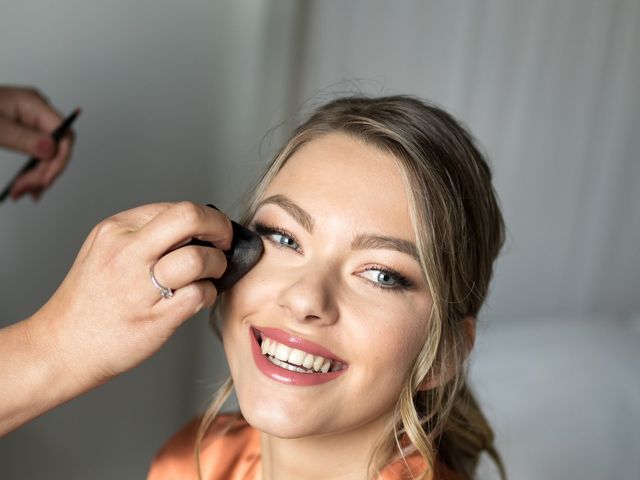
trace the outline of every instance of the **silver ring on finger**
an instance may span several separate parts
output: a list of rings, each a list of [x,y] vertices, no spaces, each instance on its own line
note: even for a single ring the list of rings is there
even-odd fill
[[[149,271],[151,280],[153,284],[156,288],[160,290],[160,295],[161,293],[162,298],[167,299],[172,298],[174,294],[174,290],[159,283],[154,273],[154,268],[157,262],[151,266]]]

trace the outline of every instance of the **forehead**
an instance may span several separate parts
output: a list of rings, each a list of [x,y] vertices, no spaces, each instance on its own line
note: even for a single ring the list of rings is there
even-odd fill
[[[340,133],[331,133],[313,140],[303,146],[288,160],[266,189],[264,198],[277,194],[285,195],[319,220],[338,223],[340,227],[350,228],[354,230],[390,234],[410,240],[414,237],[409,216],[408,201],[399,166],[392,155],[353,137]]]

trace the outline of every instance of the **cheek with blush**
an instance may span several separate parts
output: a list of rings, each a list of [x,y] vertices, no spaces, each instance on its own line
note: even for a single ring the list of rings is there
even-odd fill
[[[253,312],[269,298],[271,289],[269,287],[270,283],[268,277],[263,270],[258,264],[232,287],[224,295],[221,312],[224,319],[238,316],[244,317],[248,312]]]
[[[280,294],[287,286],[292,271],[291,266],[284,260],[273,252],[266,248],[261,260],[226,293],[225,303],[227,312],[235,318],[243,318],[250,314],[261,312],[267,313],[267,310],[274,308],[278,303],[278,298]]]

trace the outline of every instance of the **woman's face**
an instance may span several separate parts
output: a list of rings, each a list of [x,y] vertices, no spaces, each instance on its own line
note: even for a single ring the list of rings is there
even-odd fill
[[[334,133],[312,140],[292,156],[269,185],[250,225],[263,236],[265,251],[259,263],[221,298],[223,342],[241,410],[248,422],[257,429],[280,438],[299,438],[307,436],[376,431],[392,412],[402,387],[424,341],[432,301],[415,256],[415,240],[409,216],[407,199],[399,171],[392,156],[344,134]],[[277,342],[264,356],[259,347],[261,333]],[[330,373],[301,373],[290,369],[313,370],[312,362],[323,362]]]

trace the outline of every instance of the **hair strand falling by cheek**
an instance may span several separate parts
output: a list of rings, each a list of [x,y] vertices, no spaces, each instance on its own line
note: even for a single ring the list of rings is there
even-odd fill
[[[205,435],[218,414],[220,410],[232,392],[233,388],[233,382],[231,377],[229,376],[218,389],[214,395],[211,404],[203,416],[197,432],[195,444],[194,456],[194,460],[196,464],[196,469],[198,477],[198,480],[203,480],[200,457],[202,444]],[[224,431],[216,432],[216,434],[222,435],[226,432]]]
[[[320,107],[294,131],[291,138],[274,158],[248,200],[242,223],[246,225],[253,216],[268,185],[292,155],[309,142],[332,133],[343,133],[394,156],[403,179],[422,272],[432,301],[432,312],[425,322],[424,343],[397,399],[393,416],[385,427],[370,459],[367,474],[372,479],[391,461],[417,451],[426,468],[416,473],[423,480],[444,480],[438,477],[446,469],[466,480],[473,478],[482,454],[487,454],[495,462],[502,478],[507,479],[504,465],[495,447],[493,431],[468,385],[466,363],[471,346],[468,341],[469,317],[475,322],[488,293],[493,266],[504,241],[504,225],[488,164],[463,126],[450,115],[436,106],[410,96],[397,95],[384,97],[353,96],[336,99]],[[202,421],[196,445],[196,458],[199,463],[202,439],[234,387],[229,378],[216,394]],[[427,379],[430,388],[422,387]]]

